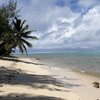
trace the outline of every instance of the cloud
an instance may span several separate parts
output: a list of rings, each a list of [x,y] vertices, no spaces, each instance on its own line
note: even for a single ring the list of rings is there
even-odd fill
[[[73,17],[77,16],[77,14],[73,12],[70,8],[64,5],[63,7],[62,5],[62,1],[61,3],[61,7],[60,4],[56,3],[60,0],[43,0],[43,3],[40,2],[40,0],[31,0],[31,4],[26,7],[28,8],[23,7],[21,15],[22,15],[22,18],[27,19],[27,21],[30,25],[32,30],[33,27],[33,29],[37,29],[37,34],[40,38],[39,43],[38,41],[36,47],[41,47],[46,46],[44,47],[51,46],[57,46],[58,44],[60,45],[63,40],[62,40],[65,36],[65,35],[61,36],[63,35],[61,34],[66,34],[66,38],[68,35],[69,37],[70,33],[67,33],[65,32],[72,29],[68,26],[71,25],[73,20],[76,19]],[[23,6],[23,4],[21,1],[20,6]],[[41,36],[40,34],[41,32]],[[26,13],[23,13],[24,12]]]
[[[76,31],[74,35],[73,33],[69,40],[71,41],[71,44],[75,44],[73,43],[77,44],[78,47],[83,48],[85,46],[87,48],[91,48],[91,47],[93,48],[100,47],[100,26],[99,28],[100,24],[100,6],[97,6],[91,9],[82,17],[81,24],[77,25],[79,26],[73,29],[76,30]],[[75,48],[75,45],[74,46]]]
[[[58,19],[56,22],[51,25],[47,34],[44,34],[40,42],[37,43],[40,45],[42,46],[40,47],[48,47],[52,46],[55,47],[59,47],[63,48],[61,47],[72,48],[86,48],[90,49],[92,48],[96,48],[100,47],[100,26],[99,28],[100,24],[100,6],[96,6],[92,8],[87,12],[87,13],[82,16],[81,17],[81,13],[77,14],[73,17],[70,17],[69,19],[65,17],[59,18]],[[41,42],[42,40],[42,44]]]
[[[40,38],[38,41],[33,41],[33,42],[30,40],[34,45],[35,48],[74,48],[72,49],[79,48],[84,48],[82,49],[91,48],[100,48],[100,5],[99,0],[77,0],[77,3],[76,0],[28,0],[17,0],[18,2],[18,7],[23,7],[22,11],[19,13],[23,16],[20,18],[25,19],[27,19],[27,22],[32,30],[35,29],[38,31],[31,34],[36,35]]]
[[[28,8],[24,8],[23,7],[22,12],[23,10],[22,15],[25,16],[22,18],[26,18],[31,27],[33,28],[33,27],[43,32],[47,31],[50,26],[54,23],[55,23],[56,20],[61,17],[68,17],[73,16],[71,10],[66,6],[63,7],[56,5],[56,2],[59,0],[43,0],[43,2],[42,4],[40,0],[32,0],[32,3],[28,6],[26,7]],[[25,12],[27,13],[23,13],[24,12]]]

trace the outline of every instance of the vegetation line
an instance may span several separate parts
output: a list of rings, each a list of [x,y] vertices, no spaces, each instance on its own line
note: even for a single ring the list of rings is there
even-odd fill
[[[23,20],[21,20],[19,15],[18,14],[20,10],[17,10],[17,2],[11,1],[9,1],[6,5],[5,3],[0,6],[0,56],[9,56],[15,52],[16,48],[19,48],[19,51],[23,54],[25,51],[27,55],[27,47],[30,47],[31,49],[32,45],[28,40],[29,39],[37,40],[38,38],[35,36],[31,36],[30,34],[34,31],[29,30],[29,25],[24,23],[26,23],[26,20],[21,21]]]

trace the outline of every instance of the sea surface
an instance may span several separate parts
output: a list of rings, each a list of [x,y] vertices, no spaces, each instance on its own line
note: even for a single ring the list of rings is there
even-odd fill
[[[36,57],[34,58],[39,58],[42,63],[43,61],[43,63],[48,65],[52,67],[52,66],[55,67],[67,68],[67,69],[69,68],[76,71],[85,72],[87,74],[94,75],[100,77],[100,52],[64,52],[60,53],[37,53],[29,54],[29,57],[33,58]]]

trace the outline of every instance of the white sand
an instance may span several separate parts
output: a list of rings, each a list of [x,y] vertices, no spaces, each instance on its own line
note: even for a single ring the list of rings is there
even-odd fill
[[[49,66],[43,65],[38,62],[33,61],[32,59],[26,58],[20,58],[20,61],[14,62],[16,61],[0,60],[0,66],[4,66],[6,68],[13,70],[19,71],[19,73],[15,72],[14,71],[14,76],[16,76],[9,81],[6,81],[8,80],[2,82],[2,77],[1,79],[2,85],[4,85],[0,87],[0,96],[3,97],[7,97],[8,99],[5,100],[14,100],[16,100],[12,97],[19,96],[18,98],[22,98],[18,100],[93,100],[100,99],[100,88],[95,88],[92,83],[95,81],[100,81],[94,77],[87,76],[83,74],[83,75],[79,73],[76,73],[70,70],[57,68],[55,67],[50,67],[49,69]],[[9,71],[9,73],[13,73],[13,71]],[[59,82],[63,82],[63,85],[59,83]],[[0,98],[0,100],[4,100],[3,98]],[[3,75],[5,74],[0,73],[1,74]],[[0,75],[0,76],[1,78],[2,76]],[[2,71],[1,68],[0,70]],[[6,96],[9,96],[9,98],[8,97]]]
[[[69,89],[71,90],[69,91],[72,91],[77,94],[83,99],[81,100],[94,100],[98,99],[100,100],[100,88],[95,88],[93,84],[93,82],[97,81],[98,82],[100,83],[100,78],[95,77],[84,74],[86,73],[81,73],[75,72],[71,70],[67,69],[64,69],[52,67],[50,69],[48,68],[52,74],[52,76],[56,78],[63,83],[66,88]],[[47,69],[46,65],[45,68]]]

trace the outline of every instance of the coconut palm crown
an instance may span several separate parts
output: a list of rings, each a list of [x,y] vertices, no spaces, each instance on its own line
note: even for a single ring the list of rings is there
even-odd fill
[[[28,30],[29,26],[28,28],[28,25],[24,25],[26,21],[27,20],[22,21],[16,17],[15,16],[15,20],[13,20],[13,24],[12,31],[13,32],[12,39],[10,39],[14,41],[10,42],[11,43],[8,48],[9,49],[18,47],[20,52],[23,54],[25,50],[26,54],[27,52],[27,50],[26,45],[28,47],[32,47],[32,44],[31,43],[27,41],[27,39],[31,39],[35,40],[39,39],[35,36],[30,36],[30,35],[32,31]]]

